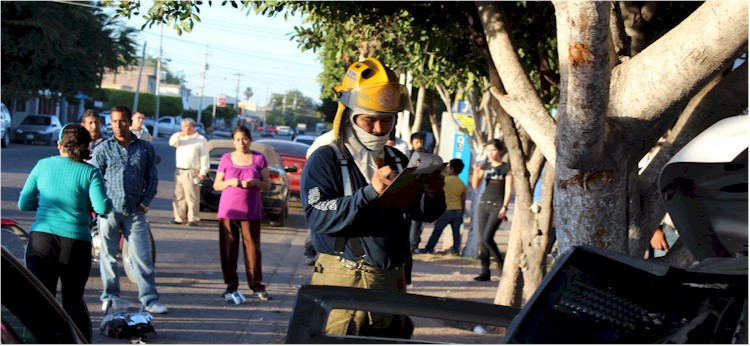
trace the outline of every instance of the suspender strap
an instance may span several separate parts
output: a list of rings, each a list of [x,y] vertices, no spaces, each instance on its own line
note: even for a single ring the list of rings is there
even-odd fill
[[[353,189],[349,169],[349,162],[344,157],[336,142],[335,141],[329,144],[333,149],[341,167],[343,185],[345,194],[345,196],[349,196],[353,194]],[[336,237],[335,239],[334,250],[338,253],[343,253],[345,249],[345,245],[348,244],[353,253],[354,256],[359,257],[363,256],[365,254],[358,237],[354,238]]]
[[[336,141],[328,144],[333,148],[337,158],[341,167],[343,185],[346,197],[352,195],[353,191],[349,169],[349,163],[344,157],[341,151],[338,147]]]

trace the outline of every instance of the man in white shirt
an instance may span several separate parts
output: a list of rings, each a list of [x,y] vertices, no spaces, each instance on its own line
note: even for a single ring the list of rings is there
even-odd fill
[[[208,147],[206,138],[195,131],[195,121],[190,118],[184,118],[181,123],[182,131],[172,135],[169,140],[169,145],[176,148],[176,156],[175,191],[173,202],[174,219],[169,223],[176,224],[182,224],[186,222],[188,226],[198,226],[200,219],[199,209],[200,205],[200,183],[208,173],[209,165]]]

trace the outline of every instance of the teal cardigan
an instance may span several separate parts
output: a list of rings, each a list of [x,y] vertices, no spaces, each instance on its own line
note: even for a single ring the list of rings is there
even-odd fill
[[[60,156],[54,156],[39,161],[30,173],[20,194],[18,208],[23,211],[36,211],[36,220],[31,226],[31,231],[48,233],[78,240],[90,241],[91,237],[89,229],[91,211],[101,214],[109,213],[112,208],[112,202],[107,196],[102,176],[98,168],[86,163],[76,162],[66,157]]]

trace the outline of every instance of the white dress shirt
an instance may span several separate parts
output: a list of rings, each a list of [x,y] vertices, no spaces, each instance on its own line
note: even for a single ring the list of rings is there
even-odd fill
[[[206,176],[209,169],[209,158],[207,141],[205,137],[196,132],[190,136],[181,136],[179,132],[172,134],[169,140],[169,145],[176,148],[176,154],[175,159],[176,167],[182,169],[199,169],[199,175]]]

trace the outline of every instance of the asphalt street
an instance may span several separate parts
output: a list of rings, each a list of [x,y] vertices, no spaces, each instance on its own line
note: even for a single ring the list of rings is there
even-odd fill
[[[174,185],[174,149],[168,146],[164,137],[156,140],[155,147],[162,160],[158,166],[159,178],[158,192],[148,216],[156,244],[156,270],[160,301],[169,308],[169,313],[155,316],[153,323],[157,333],[149,342],[168,344],[233,344],[237,343],[268,344],[283,343],[299,285],[306,284],[312,275],[311,267],[304,264],[303,248],[307,230],[299,201],[293,200],[285,227],[272,227],[265,222],[262,227],[263,280],[273,300],[265,301],[250,298],[250,292],[243,281],[241,289],[248,297],[248,302],[240,305],[228,305],[220,294],[225,290],[219,261],[218,228],[215,221],[206,220],[210,215],[205,215],[200,227],[190,227],[167,224],[173,218],[171,204]],[[498,281],[471,284],[471,290],[463,290],[478,271],[478,260],[452,258],[431,263],[415,258],[415,266],[414,283],[409,292],[429,295],[465,298],[491,303]],[[17,211],[18,196],[28,174],[39,159],[59,154],[54,146],[15,144],[0,151],[2,217],[16,219],[27,231],[34,219],[34,213]],[[101,287],[98,264],[94,262],[86,289],[85,295],[94,328],[94,343],[115,344],[129,344],[130,340],[106,338],[97,331],[103,314],[99,298]],[[137,287],[127,279],[121,269],[121,298],[137,303]],[[425,328],[427,340],[447,341],[443,326],[427,324]],[[499,342],[498,337],[477,341],[481,343]],[[245,281],[244,268],[240,259],[240,278]],[[430,228],[423,231],[423,242],[430,235]],[[504,235],[502,247],[508,241]]]

